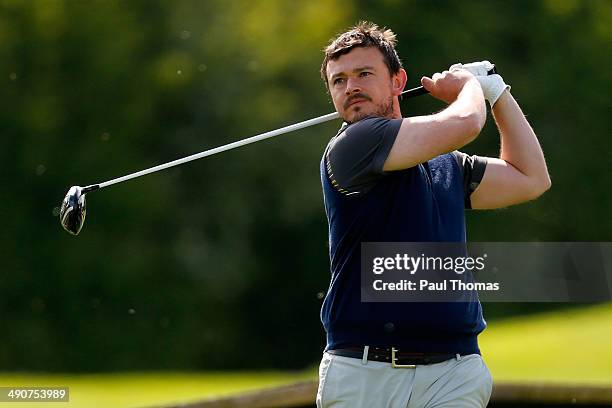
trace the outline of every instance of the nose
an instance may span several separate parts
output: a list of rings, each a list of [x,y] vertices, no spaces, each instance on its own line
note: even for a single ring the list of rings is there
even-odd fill
[[[361,92],[361,88],[358,80],[357,79],[349,78],[348,80],[347,78],[347,83],[345,92],[347,96],[352,94],[355,93]]]

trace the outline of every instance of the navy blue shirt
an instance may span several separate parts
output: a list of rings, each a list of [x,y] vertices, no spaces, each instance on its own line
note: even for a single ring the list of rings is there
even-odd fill
[[[327,146],[320,167],[326,214],[329,225],[329,243],[331,270],[331,282],[321,310],[321,319],[327,334],[327,349],[366,345],[385,347],[393,346],[411,352],[479,353],[477,335],[486,327],[480,302],[415,303],[361,302],[360,279],[361,242],[466,242],[464,208],[470,208],[469,195],[477,186],[484,173],[486,159],[457,152],[442,155],[411,168],[399,171],[385,172],[383,166],[398,133],[402,120],[370,117],[350,125],[345,124]]]

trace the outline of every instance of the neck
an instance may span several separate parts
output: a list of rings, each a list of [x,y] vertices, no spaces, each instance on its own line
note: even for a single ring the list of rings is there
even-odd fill
[[[392,100],[392,104],[391,111],[387,116],[388,118],[393,119],[403,119],[402,115],[398,97],[394,96]]]

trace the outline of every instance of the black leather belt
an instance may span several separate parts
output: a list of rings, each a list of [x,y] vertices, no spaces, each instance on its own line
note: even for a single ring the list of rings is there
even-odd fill
[[[418,365],[434,364],[449,360],[457,357],[457,354],[447,353],[417,353],[401,351],[393,347],[378,347],[370,346],[368,350],[367,360],[374,361],[391,363],[393,367],[402,368],[414,368]],[[364,351],[364,346],[359,347],[350,347],[338,349],[327,350],[328,353],[339,356],[363,359]]]

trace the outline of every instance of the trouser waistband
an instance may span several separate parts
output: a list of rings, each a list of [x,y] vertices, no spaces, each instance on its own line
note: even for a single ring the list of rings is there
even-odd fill
[[[364,361],[374,361],[391,363],[394,366],[411,366],[433,364],[449,360],[454,358],[458,358],[466,354],[456,353],[422,353],[404,351],[393,347],[356,346],[330,350],[326,351],[331,354],[346,357],[362,359]]]

